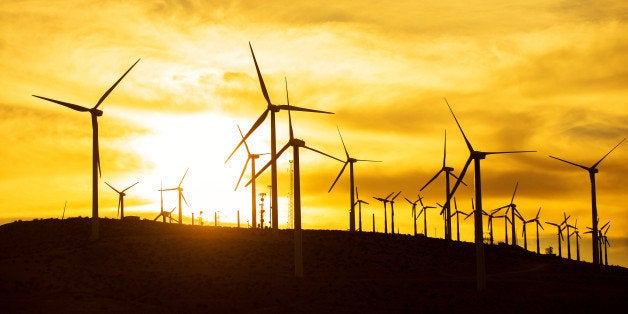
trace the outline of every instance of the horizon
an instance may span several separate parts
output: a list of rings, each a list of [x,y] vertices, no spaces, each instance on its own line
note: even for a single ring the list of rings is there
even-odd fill
[[[120,190],[138,181],[125,195],[125,214],[152,219],[160,213],[159,188],[174,188],[189,167],[182,191],[190,205],[182,210],[189,225],[191,213],[205,212],[204,221],[213,223],[213,213],[218,210],[222,224],[235,224],[238,208],[243,226],[250,217],[250,189],[242,184],[233,191],[247,156],[242,146],[226,164],[225,160],[241,139],[237,126],[246,132],[266,107],[248,45],[250,41],[273,104],[285,104],[284,76],[288,82],[291,105],[333,112],[332,116],[292,111],[294,134],[308,145],[344,160],[344,152],[337,127],[352,158],[383,161],[355,164],[355,179],[361,198],[371,204],[362,206],[363,230],[370,231],[373,212],[378,232],[383,232],[383,205],[374,198],[402,191],[395,203],[395,227],[405,234],[412,233],[411,206],[404,198],[415,200],[420,193],[427,205],[444,204],[444,179],[442,175],[422,191],[418,191],[442,166],[444,135],[447,131],[447,163],[458,176],[469,153],[443,98],[447,98],[473,148],[485,151],[536,150],[536,153],[490,156],[482,162],[483,208],[487,211],[509,204],[516,183],[518,188],[514,203],[525,218],[531,220],[541,206],[541,252],[550,245],[557,253],[556,232],[547,222],[562,222],[564,212],[580,229],[581,260],[591,262],[591,239],[585,227],[591,225],[591,205],[589,180],[586,171],[553,159],[549,155],[587,166],[594,164],[627,135],[628,82],[624,70],[628,65],[626,43],[628,3],[609,0],[595,10],[569,2],[547,1],[486,5],[439,2],[363,6],[349,1],[294,5],[278,0],[259,7],[236,3],[220,5],[202,1],[156,4],[93,1],[70,7],[50,7],[36,1],[0,3],[1,58],[3,93],[0,98],[2,152],[0,224],[21,219],[60,218],[67,200],[66,217],[91,216],[91,132],[88,116],[30,96],[35,94],[90,107],[135,60],[142,58],[99,107],[105,113],[99,120],[102,176],[99,180],[99,217],[116,217],[118,196],[105,182]],[[331,192],[327,192],[343,164],[304,150],[301,155],[302,228],[349,230],[347,168]],[[596,175],[599,225],[610,221],[608,263],[628,267],[628,218],[622,205],[628,184],[628,150],[625,142],[603,160]],[[289,155],[278,159],[279,226],[285,229],[288,217]],[[459,210],[470,211],[474,168],[470,166],[455,196]],[[269,121],[265,121],[247,141],[253,153],[269,153]],[[443,237],[443,224],[437,210],[428,211],[428,236]],[[280,111],[277,115],[277,150],[288,138],[287,114]],[[473,243],[473,220],[461,220],[461,239]],[[504,241],[503,221],[494,221],[495,242]],[[268,192],[269,171],[258,178],[258,192]],[[175,207],[176,193],[164,192],[164,209]],[[536,250],[535,231],[528,226],[528,251]],[[517,223],[518,245],[522,247],[521,224]],[[256,164],[259,170],[269,159],[263,155]],[[418,222],[419,233],[423,231],[422,218]]]

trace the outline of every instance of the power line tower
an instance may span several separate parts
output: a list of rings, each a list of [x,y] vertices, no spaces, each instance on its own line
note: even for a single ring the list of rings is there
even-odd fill
[[[289,201],[288,225],[289,230],[294,228],[294,197],[293,193],[294,189],[294,167],[293,160],[289,160],[290,187],[288,195]]]

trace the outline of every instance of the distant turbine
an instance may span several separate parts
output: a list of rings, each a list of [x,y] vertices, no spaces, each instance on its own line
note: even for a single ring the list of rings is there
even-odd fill
[[[61,220],[62,219],[63,221],[65,213],[67,204],[67,201],[65,201],[63,211]]]
[[[528,220],[525,223],[535,222],[536,226],[536,248],[537,254],[540,254],[539,233],[539,227],[541,227],[541,229],[544,229],[542,225],[539,220],[539,216],[541,209],[541,207],[539,207],[539,209],[535,217],[535,218]]]
[[[581,239],[581,236],[579,235],[579,231],[577,227],[577,218],[573,227],[574,229],[574,230],[571,235],[575,235],[576,243],[576,251],[577,261],[580,261],[580,254],[579,243],[579,239]]]
[[[456,227],[457,237],[457,241],[460,241],[459,219],[459,215],[462,214],[466,216],[468,215],[468,214],[464,212],[457,209],[457,205],[455,197],[454,198],[454,207],[455,211],[450,215],[453,216],[451,217],[456,216]]]
[[[299,148],[304,148],[333,159],[342,162],[342,160],[310,147],[306,146],[304,141],[294,137],[291,119],[290,109],[288,109],[289,125],[289,140],[266,165],[259,170],[256,174],[246,185],[247,186],[270,166],[275,163],[277,158],[290,147],[292,147],[293,154],[294,176],[293,194],[294,202],[294,251],[295,273],[295,277],[303,277],[303,266],[302,243],[301,214],[300,172]],[[287,81],[286,83],[286,94],[287,92]],[[288,107],[289,105],[289,97],[288,99]],[[274,214],[273,218],[277,216]]]
[[[496,213],[503,209],[506,209],[504,215],[507,215],[510,209],[511,216],[510,221],[511,225],[512,245],[517,245],[515,223],[515,219],[518,218],[523,222],[524,220],[521,215],[519,211],[518,211],[514,202],[514,198],[516,194],[518,186],[518,182],[517,182],[511,199],[510,203],[504,206],[497,208],[492,212]],[[507,237],[506,238],[506,244],[508,244]]]
[[[178,219],[177,223],[182,224],[183,217],[182,216],[182,201],[181,203],[182,199],[188,207],[189,205],[183,194],[183,189],[181,186],[184,179],[189,169],[190,168],[186,169],[186,170],[177,187],[162,189],[159,191],[170,191],[174,190],[178,191]]]
[[[444,213],[445,221],[445,240],[451,240],[451,219],[450,201],[453,194],[450,189],[450,175],[457,179],[460,179],[453,172],[454,168],[446,166],[446,129],[445,131],[443,157],[442,168],[419,190],[422,191],[432,182],[443,172],[445,172],[445,185],[446,199],[445,204],[442,209],[440,214],[443,215]],[[460,182],[466,186],[466,184],[462,181]]]
[[[393,192],[391,192],[386,198],[374,197],[373,198],[377,200],[382,202],[384,206],[384,233],[387,233],[387,211],[386,204],[390,202],[391,201],[387,199],[395,193]]]
[[[97,109],[111,92],[127,74],[140,60],[139,58],[101,97],[93,108],[88,108],[74,104],[53,99],[35,95],[32,96],[52,102],[56,103],[74,110],[82,112],[89,112],[91,115],[91,120],[93,132],[92,145],[92,229],[90,239],[95,240],[99,239],[98,208],[98,176],[100,172],[100,163],[98,139],[98,128],[97,117],[104,115],[102,110]]]
[[[355,187],[356,199],[357,199],[354,205],[354,207],[356,203],[358,205],[359,213],[359,230],[361,233],[362,229],[362,221],[361,206],[362,204],[366,204],[368,205],[369,203],[359,198],[358,190],[357,186]]]
[[[601,263],[597,254],[599,241],[598,238],[598,227],[597,222],[598,218],[596,200],[596,192],[595,175],[598,171],[597,166],[615,149],[622,143],[627,139],[625,137],[605,155],[599,160],[595,163],[592,166],[588,167],[578,164],[562,159],[552,156],[548,156],[551,158],[576,166],[588,171],[590,179],[591,189],[592,215],[592,241],[593,263],[596,265]]]
[[[427,209],[433,208],[437,208],[434,206],[427,206],[423,204],[422,199],[423,199],[419,194],[419,203],[421,204],[422,208],[418,215],[417,214],[417,219],[422,213],[424,216],[424,236],[427,237]]]
[[[245,172],[248,165],[249,159],[251,162],[251,177],[254,177],[256,172],[255,167],[255,161],[261,156],[269,153],[259,154],[255,154],[251,153],[249,149],[248,145],[245,140],[244,143],[248,156],[238,181],[234,190],[237,190],[239,184]],[[251,213],[252,225],[255,229],[257,225],[256,204],[256,183],[254,179],[251,184]],[[238,130],[242,138],[244,139],[244,136],[238,124]]]
[[[546,222],[546,224],[549,224],[557,227],[557,231],[558,247],[558,253],[559,257],[562,257],[562,247],[561,243],[564,238],[562,231],[564,230],[563,224],[562,222],[560,223]]]
[[[567,222],[567,221],[570,216],[567,216],[565,212],[564,214],[564,219],[563,223],[565,226],[567,237],[567,258],[570,259],[571,259],[570,236],[570,228],[572,228],[574,227]]]
[[[445,99],[447,105],[460,130],[469,151],[469,156],[460,174],[460,178],[456,182],[448,198],[449,199],[454,195],[459,185],[462,181],[472,160],[474,162],[475,188],[476,207],[475,222],[476,265],[477,279],[477,287],[480,292],[486,289],[486,275],[485,260],[483,242],[482,213],[481,172],[480,165],[480,161],[486,158],[487,155],[496,154],[521,153],[535,151],[515,151],[487,152],[477,151],[474,149],[464,133],[451,107]]]
[[[418,216],[416,212],[416,208],[417,204],[421,198],[420,197],[415,201],[413,202],[408,199],[409,198],[404,197],[407,202],[412,205],[412,209],[411,212],[413,219],[414,232],[414,236],[417,236],[417,223],[416,223]]]
[[[120,191],[119,191],[112,186],[107,182],[105,180],[106,185],[107,185],[117,193],[119,194],[118,209],[118,215],[120,216],[120,220],[124,220],[124,196],[126,196],[125,191],[126,191],[135,185],[139,183],[139,180],[135,183]]]
[[[401,192],[400,190],[393,198],[389,200],[389,201],[391,205],[391,233],[393,234],[395,233],[394,224],[394,200],[398,197]]]
[[[374,162],[382,162],[375,160],[357,159],[350,157],[343,139],[338,127],[338,131],[346,156],[346,161],[344,161],[344,164],[328,191],[328,193],[331,191],[339,179],[348,164],[349,164],[350,190],[350,204],[349,231],[355,231],[355,205],[354,188],[355,184],[354,177],[354,163],[359,161]]]
[[[271,218],[272,216],[271,226],[274,230],[278,228],[278,214],[277,177],[277,168],[276,161],[277,157],[276,144],[275,113],[281,110],[303,111],[310,112],[332,114],[334,113],[330,112],[322,111],[286,105],[277,105],[272,103],[269,96],[261,73],[258,65],[250,41],[249,44],[250,49],[255,65],[258,78],[263,95],[267,103],[267,107],[227,158],[225,162],[229,160],[237,150],[245,141],[264,121],[270,112],[271,144],[271,148],[270,153],[272,162],[271,165]]]

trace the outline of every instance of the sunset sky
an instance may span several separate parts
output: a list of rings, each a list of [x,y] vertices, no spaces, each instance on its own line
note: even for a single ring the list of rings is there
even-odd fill
[[[273,103],[285,103],[284,77],[287,78],[292,105],[334,112],[330,115],[295,112],[292,116],[295,134],[309,145],[344,160],[344,153],[336,127],[340,128],[351,157],[383,161],[354,165],[360,197],[371,204],[363,206],[363,229],[371,230],[371,214],[375,214],[377,231],[383,231],[383,205],[374,198],[402,191],[395,203],[395,225],[403,233],[412,233],[411,207],[403,198],[415,200],[420,188],[441,168],[444,134],[447,130],[447,163],[459,173],[469,153],[443,98],[447,98],[475,149],[487,151],[537,150],[533,153],[490,156],[482,162],[484,209],[488,210],[509,204],[515,184],[519,182],[515,203],[525,218],[531,220],[541,206],[541,221],[562,222],[564,212],[580,227],[582,260],[591,261],[591,238],[585,227],[591,227],[590,185],[587,171],[552,159],[549,154],[590,167],[628,134],[628,3],[624,1],[419,1],[331,1],[303,2],[273,0],[254,3],[243,1],[9,1],[0,2],[0,144],[0,223],[37,218],[60,217],[67,200],[66,216],[91,216],[91,123],[88,115],[30,96],[36,94],[93,108],[100,97],[139,57],[140,61],[100,106],[105,114],[99,118],[102,173],[100,184],[100,217],[116,217],[117,195],[104,182],[121,189],[138,181],[125,198],[126,214],[152,219],[159,213],[159,187],[175,187],[188,167],[183,189],[190,206],[183,209],[186,216],[203,211],[206,222],[218,211],[222,225],[235,223],[238,208],[244,225],[250,218],[250,188],[233,189],[247,157],[243,148],[226,164],[225,160],[240,138],[237,124],[246,132],[266,107],[248,45],[251,41]],[[308,151],[301,152],[303,228],[348,230],[349,185],[348,169],[331,192],[327,192],[343,164]],[[609,221],[609,263],[628,267],[628,217],[626,203],[628,180],[628,143],[623,143],[601,163],[596,177],[600,225]],[[279,161],[280,228],[288,223],[289,151]],[[249,141],[253,153],[269,153],[269,118]],[[473,195],[472,166],[456,196],[458,207],[469,212]],[[444,203],[444,177],[439,178],[421,193],[426,204]],[[437,209],[428,213],[428,236],[443,237],[443,225]],[[541,234],[541,251],[550,246],[557,250],[556,228],[545,224]],[[278,149],[287,139],[287,112],[277,113]],[[461,222],[462,240],[473,241],[472,219]],[[270,173],[258,178],[258,192],[269,192]],[[176,206],[176,191],[163,193],[166,210]],[[494,221],[495,241],[504,241],[503,220]],[[534,227],[528,224],[528,249],[536,250]],[[265,155],[257,161],[258,169],[269,160]],[[521,223],[517,223],[518,240],[521,245]],[[575,259],[575,241],[572,237],[572,255]]]

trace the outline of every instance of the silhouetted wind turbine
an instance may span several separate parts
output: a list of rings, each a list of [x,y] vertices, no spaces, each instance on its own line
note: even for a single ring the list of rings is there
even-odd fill
[[[565,229],[562,227],[562,223],[558,224],[559,223],[547,222],[546,223],[557,227],[557,231],[558,247],[559,257],[562,257],[562,247],[561,243],[564,238],[562,231]]]
[[[393,192],[391,192],[386,198],[374,197],[373,198],[377,200],[382,202],[384,206],[384,233],[387,233],[387,209],[386,204],[391,201],[387,199],[395,193]]]
[[[323,111],[304,108],[287,105],[277,105],[272,103],[269,96],[261,73],[258,65],[250,41],[249,44],[250,49],[255,65],[258,78],[263,95],[267,103],[267,107],[238,144],[227,158],[225,162],[229,160],[237,150],[246,140],[264,121],[270,112],[271,144],[270,155],[272,161],[271,166],[271,200],[270,204],[272,221],[271,222],[271,228],[278,229],[278,214],[277,177],[277,167],[276,162],[277,158],[276,143],[275,114],[281,110],[285,110],[302,111],[319,113],[334,114],[331,112]]]
[[[455,211],[452,214],[452,216],[456,215],[456,225],[457,237],[457,241],[460,241],[459,218],[459,215],[462,214],[466,216],[468,215],[468,214],[464,212],[457,209],[457,205],[455,197],[454,198],[454,207]]]
[[[183,189],[181,186],[184,179],[188,172],[189,168],[186,170],[177,187],[162,189],[159,191],[170,191],[174,190],[178,191],[178,224],[182,224],[183,217],[182,216],[182,199],[188,207],[189,205],[183,194]]]
[[[106,185],[107,185],[117,193],[119,194],[118,209],[118,215],[120,215],[120,219],[123,220],[124,218],[124,196],[126,196],[125,192],[129,189],[135,185],[139,183],[139,180],[135,183],[120,191],[119,191],[112,186],[107,182],[105,180]]]
[[[567,258],[570,259],[571,259],[570,238],[570,228],[574,228],[568,222],[569,215],[568,217],[564,211],[564,219],[563,223],[565,226],[567,237]]]
[[[391,209],[391,234],[393,234],[395,233],[394,222],[394,200],[398,197],[401,192],[400,190],[394,197],[390,199]]]
[[[247,159],[244,166],[235,188],[234,190],[237,190],[239,184],[245,172],[248,165],[249,159],[251,162],[251,177],[254,177],[256,172],[255,167],[255,161],[261,156],[269,153],[259,154],[255,154],[251,153],[249,149],[248,145],[245,140],[244,143],[247,153]],[[257,225],[256,204],[256,181],[252,179],[251,188],[251,213],[252,225],[255,229]],[[244,139],[244,136],[238,124],[238,130],[242,138]]]
[[[424,236],[428,237],[427,236],[427,217],[426,219],[427,213],[427,209],[432,208],[437,208],[434,206],[428,206],[424,205],[422,201],[423,197],[422,198],[419,194],[419,201],[422,207],[422,208],[418,215],[417,214],[417,219],[422,213],[424,216]]]
[[[451,219],[450,200],[452,196],[453,198],[453,193],[450,193],[450,175],[459,180],[461,179],[456,176],[453,173],[454,168],[446,166],[446,129],[445,131],[444,148],[442,168],[419,190],[422,191],[432,182],[443,172],[445,172],[445,183],[446,201],[441,211],[441,216],[445,212],[445,240],[451,240]],[[465,185],[467,185],[462,181],[460,182]]]
[[[420,199],[420,195],[419,198],[415,201],[413,202],[408,199],[409,198],[404,197],[406,201],[412,205],[412,209],[411,212],[413,219],[414,232],[414,236],[417,236],[417,226],[416,221],[418,217],[418,216],[416,212],[416,206]]]
[[[604,250],[604,264],[608,266],[608,260],[607,247],[611,245],[610,244],[606,235],[606,234],[610,228],[610,220],[604,227],[600,229],[600,236],[601,240],[600,241],[603,246]]]
[[[475,187],[476,208],[475,223],[476,264],[477,280],[477,287],[479,291],[483,291],[486,287],[486,274],[484,250],[483,244],[482,211],[481,174],[480,161],[486,158],[487,155],[496,154],[522,153],[527,152],[535,152],[533,151],[513,151],[487,152],[477,151],[474,149],[464,133],[461,126],[456,117],[451,107],[445,98],[446,103],[462,134],[469,151],[469,156],[460,174],[460,178],[456,182],[448,198],[449,199],[454,195],[459,185],[462,181],[472,160],[474,163]]]
[[[597,217],[596,192],[595,175],[598,171],[597,166],[615,149],[622,143],[627,139],[625,137],[616,145],[605,155],[599,160],[595,163],[592,166],[588,167],[565,160],[550,155],[549,157],[558,160],[581,168],[585,170],[589,173],[591,188],[592,216],[592,241],[593,263],[596,265],[601,263],[596,253],[598,250],[598,234]]]
[[[359,213],[359,231],[362,231],[362,219],[361,208],[361,204],[366,204],[368,205],[369,203],[359,198],[358,190],[357,186],[355,187],[356,199],[357,199],[355,203],[358,205]]]
[[[504,206],[497,208],[492,212],[496,213],[503,209],[506,209],[504,215],[508,215],[508,211],[510,210],[511,216],[510,221],[511,225],[512,245],[517,245],[516,235],[515,218],[520,218],[523,222],[524,220],[521,216],[520,212],[516,208],[516,204],[514,204],[514,198],[516,194],[518,186],[518,182],[517,182],[511,199],[510,203]],[[508,244],[507,236],[506,238],[506,244]]]
[[[539,216],[541,209],[541,207],[539,207],[539,210],[538,210],[536,215],[535,218],[526,221],[526,223],[531,222],[535,222],[536,226],[536,244],[537,254],[540,254],[539,233],[539,232],[538,228],[540,227],[543,229],[544,229],[542,225],[539,220]]]
[[[574,232],[572,232],[572,235],[575,235],[576,241],[576,249],[577,261],[580,261],[580,256],[579,243],[579,239],[582,237],[579,235],[579,231],[577,227],[577,218],[573,227],[574,228]]]
[[[82,112],[89,112],[91,116],[91,121],[93,133],[92,144],[92,232],[90,237],[93,241],[99,238],[98,210],[98,176],[100,172],[100,163],[98,139],[98,128],[97,117],[102,116],[104,112],[98,108],[105,99],[134,66],[141,60],[139,58],[102,96],[101,96],[101,97],[93,108],[88,108],[74,104],[53,99],[36,95],[32,95],[32,96],[52,102],[56,103],[74,110]]]
[[[533,222],[523,219],[523,217],[521,217],[522,219],[522,235],[524,243],[524,249],[527,250],[527,232],[526,227],[528,223]]]
[[[64,219],[65,211],[66,211],[67,201],[65,201],[62,215],[62,220]]]
[[[354,177],[354,163],[359,161],[374,162],[382,162],[380,161],[374,160],[358,159],[350,157],[343,139],[338,127],[338,131],[346,156],[346,161],[344,161],[344,164],[328,191],[328,193],[331,191],[339,179],[348,164],[349,164],[350,190],[350,215],[349,220],[350,224],[349,229],[351,231],[355,231],[355,198],[353,193],[355,184]]]
[[[251,180],[246,184],[247,186],[266,169],[274,163],[276,163],[276,159],[280,157],[282,153],[291,147],[293,152],[294,178],[293,192],[294,204],[294,251],[295,273],[295,277],[303,277],[302,235],[301,222],[301,205],[300,182],[300,161],[299,148],[304,148],[341,162],[343,161],[319,150],[306,146],[304,141],[294,137],[292,124],[287,86],[287,80],[286,83],[286,93],[288,106],[289,128],[289,140],[265,166],[261,168]]]

